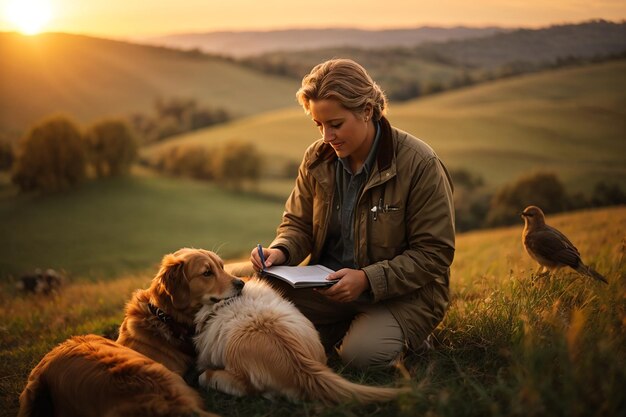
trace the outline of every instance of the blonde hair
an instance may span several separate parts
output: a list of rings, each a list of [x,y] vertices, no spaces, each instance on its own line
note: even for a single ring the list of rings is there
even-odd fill
[[[375,120],[380,120],[387,110],[387,99],[380,87],[375,83],[362,66],[350,59],[332,59],[317,65],[302,79],[302,86],[296,94],[298,101],[303,107],[306,113],[310,114],[310,101],[329,99],[335,99],[344,107],[356,114],[364,112],[367,106],[371,105],[373,112],[371,117]]]

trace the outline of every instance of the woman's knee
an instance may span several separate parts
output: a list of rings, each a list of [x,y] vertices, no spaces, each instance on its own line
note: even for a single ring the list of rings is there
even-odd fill
[[[349,338],[345,338],[338,352],[339,356],[344,364],[355,368],[383,368],[392,366],[394,362],[404,351],[405,347],[405,343],[401,340],[393,341],[379,341],[379,343],[371,341],[369,343]]]

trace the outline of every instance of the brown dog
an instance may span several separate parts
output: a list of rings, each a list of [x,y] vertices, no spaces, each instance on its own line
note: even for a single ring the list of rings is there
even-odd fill
[[[168,416],[192,416],[217,417],[213,414],[203,411],[203,401],[197,392],[186,384],[183,379],[160,364],[153,361],[141,354],[102,337],[94,335],[74,337],[62,343],[49,352],[31,372],[26,386],[20,397],[20,409],[17,417],[37,416],[91,417]]]
[[[197,392],[186,385],[181,376],[191,367],[195,367],[195,354],[191,340],[194,315],[203,304],[215,302],[238,294],[245,283],[224,272],[222,260],[213,252],[184,248],[163,258],[160,269],[148,289],[136,291],[127,306],[117,343],[94,335],[73,338],[61,344],[47,354],[31,373],[26,387],[20,397],[20,417],[45,415],[64,416],[159,416],[188,415],[215,416],[202,411],[202,401]]]
[[[244,282],[225,272],[223,261],[215,253],[200,249],[183,248],[172,254],[167,255],[163,258],[160,269],[148,290],[137,290],[127,305],[125,318],[121,326],[117,342],[133,349],[164,365],[177,374],[183,375],[188,371],[195,368],[195,351],[191,337],[194,332],[194,317],[202,305],[239,294],[244,286]]]

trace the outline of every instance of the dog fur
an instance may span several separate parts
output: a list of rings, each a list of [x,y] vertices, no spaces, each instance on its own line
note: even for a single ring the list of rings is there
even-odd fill
[[[52,416],[77,417],[188,416],[216,417],[213,414],[203,411],[203,402],[198,393],[187,385],[183,379],[160,364],[153,361],[141,354],[102,337],[94,335],[72,337],[49,352],[31,372],[27,384],[20,397],[20,409],[17,417]]]
[[[213,388],[232,395],[240,396],[260,393],[267,397],[282,395],[293,401],[306,399],[320,401],[327,404],[355,401],[362,403],[391,400],[408,389],[402,389],[366,386],[353,383],[334,373],[326,364],[327,358],[317,332],[311,322],[290,302],[281,297],[279,293],[264,281],[253,279],[246,283],[239,297],[231,297],[226,294],[217,302],[205,303],[196,316],[196,334],[194,341],[198,354],[199,384],[206,388]]]
[[[242,281],[225,272],[223,262],[215,253],[200,249],[183,248],[172,254],[167,255],[163,258],[160,269],[147,290],[139,290],[134,293],[126,308],[125,318],[121,326],[117,342],[135,350],[162,364],[177,374],[182,375],[195,368],[196,356],[191,338],[193,334],[194,316],[203,304],[210,303],[218,298],[236,295],[244,285]],[[163,313],[161,319],[151,311],[149,303]]]
[[[198,393],[187,385],[182,377],[191,365],[195,369],[196,356],[191,339],[195,314],[203,304],[219,301],[219,297],[238,295],[244,283],[224,271],[222,261],[214,252],[185,248],[163,258],[160,269],[147,290],[136,291],[127,305],[125,318],[121,326],[117,343],[95,335],[75,337],[61,344],[48,353],[33,370],[21,395],[19,417],[34,416],[108,416],[172,416],[197,415],[207,417],[216,415],[203,411],[203,403]]]

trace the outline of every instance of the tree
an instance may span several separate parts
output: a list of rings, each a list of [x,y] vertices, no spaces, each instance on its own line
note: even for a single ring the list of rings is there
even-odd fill
[[[591,206],[596,207],[618,205],[626,203],[626,194],[617,183],[608,183],[604,181],[599,181],[594,187],[591,197]]]
[[[240,189],[244,181],[249,180],[256,181],[260,173],[262,162],[262,158],[255,146],[251,144],[238,141],[235,140],[227,143],[221,148],[215,160],[215,165],[217,179],[226,186],[230,186],[236,189]]]
[[[462,187],[467,189],[471,191],[484,185],[484,181],[483,177],[478,174],[474,174],[465,168],[461,168],[459,169],[452,169],[449,171],[452,179],[453,184],[455,188]]]
[[[563,185],[555,174],[550,172],[537,172],[519,177],[514,183],[505,185],[494,195],[491,201],[486,221],[488,226],[493,226],[513,224],[519,220],[519,215],[524,208],[529,205],[535,205],[539,207],[546,213],[551,213],[563,211],[570,205]]]
[[[169,174],[177,176],[183,176],[205,180],[212,180],[214,176],[212,160],[212,156],[213,152],[204,146],[197,144],[181,145],[171,147],[161,154],[157,163],[157,168]]]
[[[484,181],[481,175],[475,174],[464,168],[452,169],[449,171],[454,187],[455,225],[457,231],[465,231],[478,228],[482,226],[488,211],[491,197],[491,193],[484,185]]]
[[[208,147],[201,144],[193,144],[172,146],[161,152],[154,164],[157,170],[176,176],[182,176],[205,180],[213,180],[223,186],[238,189],[247,181],[256,181],[259,177],[262,165],[262,157],[254,145],[239,141],[229,141],[218,147],[214,146]]]
[[[100,178],[108,176],[115,176],[128,173],[132,164],[136,159],[138,155],[138,146],[137,141],[129,125],[125,122],[121,120],[105,120],[95,124],[89,128],[85,136],[88,146],[90,162],[93,164],[96,174]]]
[[[66,116],[58,115],[44,120],[33,127],[27,135],[18,142],[12,180],[22,191],[37,190],[53,191],[73,186],[84,180],[86,175],[86,155],[82,138],[77,124]]]
[[[11,144],[7,141],[5,141],[0,138],[0,171],[6,171],[10,170],[13,164],[14,158],[13,148]]]

